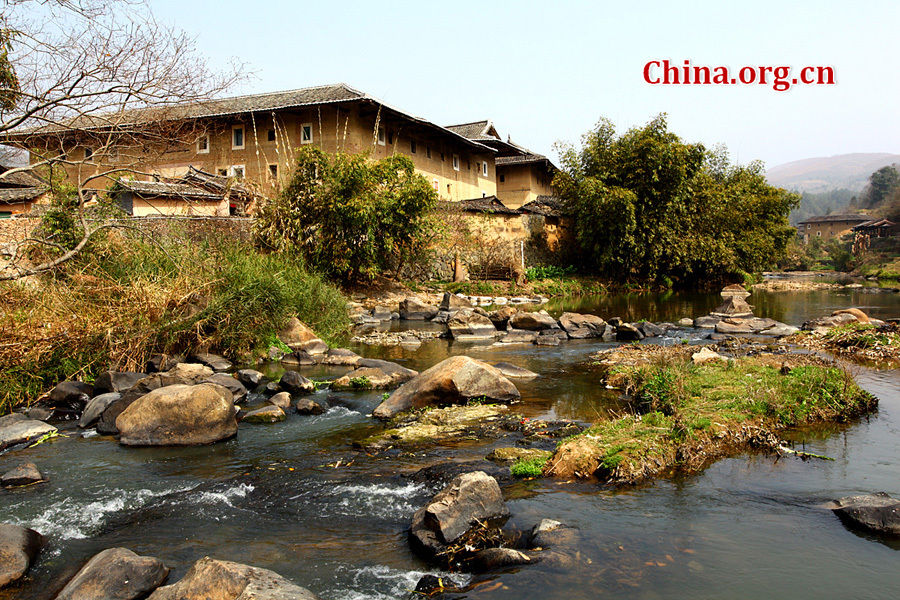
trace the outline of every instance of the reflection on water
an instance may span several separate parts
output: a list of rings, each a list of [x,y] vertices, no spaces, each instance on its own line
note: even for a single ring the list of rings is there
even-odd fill
[[[480,460],[488,447],[470,441],[430,456],[405,452],[370,458],[348,444],[382,426],[365,416],[381,401],[378,392],[341,392],[342,407],[311,419],[294,415],[281,424],[242,426],[236,439],[204,448],[125,448],[102,436],[61,438],[27,450],[0,455],[0,473],[33,459],[51,479],[47,485],[0,492],[4,521],[34,526],[51,539],[31,573],[32,584],[0,593],[0,598],[51,599],[83,562],[102,549],[117,545],[160,558],[173,568],[171,580],[180,579],[191,563],[205,555],[271,568],[328,600],[401,598],[429,568],[409,552],[405,534],[411,514],[438,490],[405,477],[424,465],[449,458]],[[577,527],[581,543],[565,566],[536,565],[500,574],[469,591],[466,598],[506,599],[641,598],[884,598],[897,596],[898,544],[848,531],[822,504],[836,497],[874,490],[900,495],[900,377],[897,372],[859,370],[858,381],[881,400],[880,411],[858,423],[796,432],[791,437],[800,448],[835,458],[834,462],[742,456],[717,462],[701,474],[614,491],[589,483],[550,480],[519,482],[506,490],[513,516],[508,527],[525,531],[546,517]],[[438,339],[414,348],[353,347],[363,355],[394,360],[421,371],[452,355],[465,354],[491,362],[507,361],[540,373],[537,379],[517,381],[523,400],[515,408],[530,417],[593,420],[616,408],[616,396],[599,386],[584,362],[590,353],[609,345],[590,340],[572,341],[555,348],[450,343]],[[670,321],[704,314],[721,301],[715,294],[638,294],[550,303],[550,312],[576,311],[634,320]],[[750,299],[758,314],[793,324],[854,305],[879,318],[900,315],[898,295],[845,292],[755,293]],[[308,377],[325,380],[347,372],[347,367],[315,367],[301,370]]]

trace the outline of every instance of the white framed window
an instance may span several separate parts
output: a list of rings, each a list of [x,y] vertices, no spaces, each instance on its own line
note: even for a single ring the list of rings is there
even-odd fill
[[[439,193],[440,191],[440,183],[438,179],[434,178],[432,181],[432,186],[435,191]]]
[[[245,175],[245,165],[231,165],[229,175],[237,179],[243,179]]]
[[[485,177],[489,176],[488,175],[488,164],[485,160],[482,163],[482,175]]]
[[[234,126],[232,130],[232,149],[244,149],[245,145],[244,126]]]
[[[453,168],[456,172],[460,170],[460,159],[458,155],[454,154],[452,158],[452,162]]]
[[[416,154],[417,152],[417,145],[415,140],[410,140],[410,153],[412,154]]]
[[[308,144],[313,142],[313,123],[305,123],[301,125],[301,144]]]
[[[821,231],[817,231],[816,234],[817,237],[821,237],[822,232]]]
[[[386,137],[385,130],[383,127],[379,127],[378,130],[377,137],[377,141],[378,145],[382,145],[382,146],[386,145]]]
[[[197,142],[197,154],[205,154],[209,153],[209,136],[207,135],[199,138]]]
[[[224,168],[219,168],[217,171],[219,176],[228,176],[228,169]]]

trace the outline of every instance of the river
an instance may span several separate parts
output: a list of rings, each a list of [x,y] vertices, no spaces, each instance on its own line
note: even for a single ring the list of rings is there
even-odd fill
[[[47,484],[0,492],[1,520],[33,527],[50,539],[23,586],[0,592],[0,599],[49,600],[90,556],[117,545],[162,559],[173,570],[169,581],[178,580],[194,561],[206,555],[269,568],[329,600],[406,598],[423,572],[435,572],[409,552],[405,534],[413,512],[438,490],[408,477],[422,467],[443,461],[480,459],[501,441],[468,441],[427,453],[391,453],[373,458],[348,446],[380,426],[365,416],[379,403],[380,392],[344,392],[349,405],[315,417],[290,416],[286,422],[270,425],[242,425],[235,440],[199,448],[124,448],[112,439],[62,427],[70,436],[0,456],[0,473],[30,459],[51,479]],[[833,457],[834,463],[744,455],[716,462],[701,473],[618,490],[591,483],[551,479],[518,482],[505,487],[514,528],[525,530],[546,517],[577,527],[583,542],[575,561],[562,570],[539,564],[503,573],[466,593],[472,599],[685,598],[896,598],[900,592],[900,545],[849,531],[822,504],[839,496],[876,491],[900,494],[900,373],[858,368],[857,381],[881,400],[878,412],[859,422],[795,433],[794,441],[808,451]],[[422,370],[450,355],[465,354],[491,362],[504,360],[542,374],[531,382],[516,381],[524,400],[515,408],[530,418],[592,420],[614,407],[616,399],[579,366],[591,352],[610,345],[591,340],[571,341],[554,348],[454,343],[436,339],[416,348],[353,347],[356,352]],[[856,291],[763,293],[750,296],[758,315],[794,324],[853,305],[881,319],[900,315],[900,295]],[[635,320],[669,321],[705,314],[721,300],[716,294],[648,294],[550,302],[551,314],[572,310]],[[301,371],[318,379],[343,374],[348,368],[314,367]],[[702,332],[687,330],[681,335],[695,341]],[[463,583],[469,576],[451,575]]]

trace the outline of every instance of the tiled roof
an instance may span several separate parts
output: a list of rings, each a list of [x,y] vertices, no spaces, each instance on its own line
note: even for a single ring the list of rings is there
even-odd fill
[[[0,165],[0,188],[13,187],[40,187],[45,185],[45,182],[38,178],[28,171],[20,171],[6,175],[3,175],[14,167],[7,167]]]
[[[820,223],[843,222],[863,223],[870,220],[869,216],[856,214],[858,215],[836,215],[814,216],[807,219],[799,223],[799,225]]]
[[[6,188],[0,189],[0,202],[8,204],[17,203],[34,200],[48,191],[46,187],[30,187],[28,188]]]
[[[563,204],[557,196],[539,195],[535,200],[525,204],[519,210],[524,213],[537,214],[545,216],[552,216],[557,217],[566,215]]]
[[[468,199],[456,202],[450,201],[442,201],[437,204],[437,208],[441,210],[488,213],[503,214],[520,214],[519,210],[506,207],[496,196],[488,196],[488,197]]]
[[[530,152],[525,154],[517,156],[506,156],[496,157],[495,162],[497,166],[526,164],[547,162],[549,166],[553,166],[547,157]]]
[[[211,118],[272,111],[356,101],[364,101],[381,106],[419,124],[453,134],[461,140],[482,150],[494,151],[474,140],[391,106],[372,96],[342,83],[286,91],[242,96],[160,108],[136,109],[117,114],[91,115],[72,120],[67,126],[48,126],[11,132],[8,137],[12,140],[23,140],[28,134],[57,132],[72,128],[80,129],[103,128],[159,120],[173,120]]]
[[[223,200],[223,195],[210,192],[192,185],[173,183],[119,180],[117,187],[143,197],[152,197],[181,198],[194,200],[219,201]]]
[[[483,141],[491,141],[499,139],[497,135],[491,135],[491,131],[493,127],[491,120],[483,120],[476,122],[446,126],[447,129],[456,133],[470,140]]]

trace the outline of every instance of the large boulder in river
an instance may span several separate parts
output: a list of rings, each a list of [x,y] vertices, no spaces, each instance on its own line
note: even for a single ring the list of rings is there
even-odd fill
[[[491,339],[496,336],[498,332],[491,319],[470,309],[459,309],[456,313],[451,316],[447,322],[448,327],[453,339],[461,341],[483,339]]]
[[[215,384],[205,383],[193,386],[175,385],[156,389],[138,399],[121,413],[116,420],[116,426],[120,434],[120,444],[135,446],[204,445],[232,437],[238,432],[232,393],[226,388]]]
[[[399,413],[412,408],[417,408],[436,404],[441,405],[463,403],[472,398],[483,397],[490,401],[505,402],[518,399],[520,395],[514,384],[501,374],[499,370],[484,362],[465,356],[456,356],[447,359],[428,369],[404,384],[392,393],[390,397],[373,411],[374,416],[380,418],[390,418]]]
[[[222,561],[204,557],[195,563],[181,580],[174,584],[158,588],[147,600],[319,600],[315,594],[299,586],[270,570],[228,561]]]
[[[399,314],[401,319],[408,320],[428,320],[433,318],[438,312],[438,307],[426,304],[414,296],[402,300],[399,304]]]
[[[533,331],[540,331],[548,329],[558,328],[559,326],[556,320],[544,311],[538,312],[518,312],[510,317],[508,327],[514,329]]]
[[[883,492],[845,497],[835,500],[832,509],[841,520],[850,526],[878,533],[894,536],[900,536],[900,500],[894,498]]]
[[[603,319],[594,315],[590,315],[566,312],[562,314],[559,320],[560,327],[565,330],[569,337],[574,339],[595,338],[602,337],[605,331],[606,323]]]
[[[409,536],[411,548],[427,557],[433,558],[451,544],[459,539],[471,528],[483,522],[509,517],[509,511],[504,501],[497,480],[482,471],[476,471],[462,474],[454,478],[446,488],[433,497],[431,501],[414,514]]]
[[[36,531],[18,525],[8,524],[0,524],[0,589],[17,580],[23,576],[32,563],[43,543],[43,537]]]
[[[57,431],[57,428],[42,421],[35,420],[19,413],[13,413],[0,418],[0,451],[12,446],[29,442],[34,441],[47,434]]]
[[[195,363],[178,363],[167,371],[149,375],[140,380],[118,400],[110,404],[103,412],[97,424],[97,433],[113,435],[119,432],[116,426],[116,420],[122,412],[139,398],[153,390],[172,385],[196,385],[212,376],[215,372],[209,367]]]
[[[89,560],[56,597],[55,600],[93,600],[101,598],[107,600],[139,600],[145,598],[158,587],[164,583],[170,571],[158,558],[140,556],[125,548],[110,548],[99,553]]]

